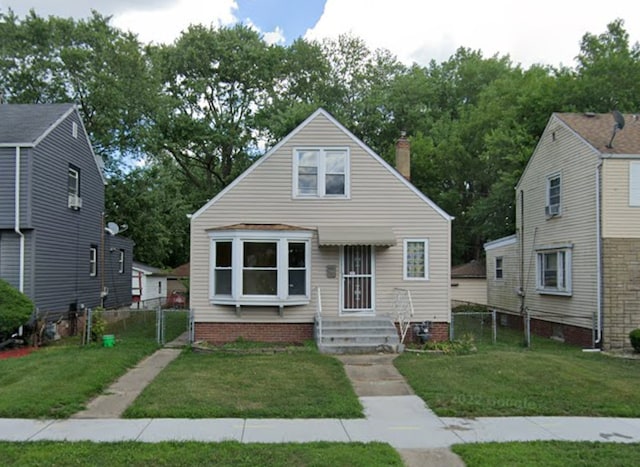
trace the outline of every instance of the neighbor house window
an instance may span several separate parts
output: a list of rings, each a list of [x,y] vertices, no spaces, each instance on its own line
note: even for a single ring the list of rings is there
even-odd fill
[[[537,288],[538,292],[543,293],[567,295],[571,295],[571,248],[567,247],[565,248],[551,249],[537,252]]]
[[[547,200],[546,205],[545,212],[547,216],[552,216],[559,215],[561,211],[561,179],[560,174],[555,174],[547,177],[546,200]]]
[[[311,148],[309,149],[298,149],[294,151],[294,170],[293,179],[294,197],[349,197],[349,178],[348,174],[349,156],[347,149]]]
[[[81,207],[80,188],[80,170],[72,166],[69,166],[68,171],[68,208],[78,209]]]
[[[122,249],[119,250],[118,268],[118,272],[122,274],[124,273],[125,265],[124,266],[125,260],[125,251]]]
[[[496,257],[495,260],[495,278],[498,279],[503,279],[503,257]]]
[[[223,231],[211,233],[211,299],[213,303],[228,304],[283,305],[297,303],[308,303],[310,294],[310,245],[311,233],[304,231]]]
[[[640,162],[632,161],[634,162],[630,162],[629,171],[629,206],[640,206]]]
[[[90,248],[89,261],[89,275],[94,278],[97,274],[97,247],[95,246],[91,246]]]
[[[158,281],[158,294],[162,294],[162,281]]]
[[[404,241],[404,280],[424,280],[428,279],[428,240],[424,239],[408,239]]]

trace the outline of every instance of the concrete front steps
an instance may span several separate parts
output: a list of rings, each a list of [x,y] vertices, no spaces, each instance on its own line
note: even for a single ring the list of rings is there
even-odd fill
[[[322,318],[321,327],[321,336],[318,335],[318,324],[316,320],[316,341],[319,349],[322,353],[333,354],[357,354],[383,352],[398,352],[399,338],[397,330],[392,320],[387,317],[340,317],[338,318]]]

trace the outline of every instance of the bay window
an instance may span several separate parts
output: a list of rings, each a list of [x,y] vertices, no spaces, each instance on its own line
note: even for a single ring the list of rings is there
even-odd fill
[[[242,305],[288,305],[308,303],[310,295],[310,246],[311,232],[301,231],[252,231],[218,231],[210,233],[211,243],[211,263],[210,298],[212,303]]]

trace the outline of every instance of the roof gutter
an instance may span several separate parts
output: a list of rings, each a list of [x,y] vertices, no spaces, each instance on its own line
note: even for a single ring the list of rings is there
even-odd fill
[[[14,228],[14,232],[20,237],[19,246],[19,291],[24,294],[24,277],[25,261],[24,257],[25,247],[25,238],[24,234],[20,229],[20,171],[21,155],[20,146],[16,146],[15,159],[15,163],[16,167],[15,172],[15,205]]]

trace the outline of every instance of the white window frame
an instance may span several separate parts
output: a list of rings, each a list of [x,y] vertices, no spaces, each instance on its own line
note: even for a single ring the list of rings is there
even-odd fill
[[[295,199],[314,199],[319,198],[342,199],[350,199],[350,152],[348,147],[297,147],[293,149],[293,158],[292,197]],[[298,154],[301,152],[316,152],[318,160],[317,174],[318,180],[315,194],[300,194],[298,188],[299,164],[299,159]],[[327,154],[333,152],[345,152],[344,194],[326,194],[326,176],[332,174],[327,172],[326,161]]]
[[[498,256],[496,257],[495,258],[495,265],[494,274],[495,280],[503,280],[504,278],[504,257],[502,256]],[[498,266],[498,262],[500,263]],[[500,273],[500,275],[497,274]]]
[[[404,239],[403,250],[403,279],[409,281],[425,281],[429,280],[429,240],[422,238],[410,238],[408,239]],[[419,277],[410,276],[408,271],[409,261],[408,255],[410,243],[423,243],[424,249],[423,258],[424,268],[424,272],[423,276]]]
[[[562,246],[536,249],[536,291],[541,294],[559,295],[568,296],[572,296],[572,245]],[[545,285],[544,273],[545,271],[544,262],[545,256],[556,254],[556,279],[557,285],[553,287]]]
[[[562,178],[561,173],[557,172],[547,176],[546,181],[546,198],[545,213],[548,217],[552,217],[561,215],[562,211]],[[558,202],[551,204],[551,182],[556,179],[558,180]]]
[[[125,251],[122,249],[119,250],[118,268],[118,272],[119,274],[123,274],[124,273],[125,255]]]
[[[251,231],[228,231],[210,232],[210,267],[209,296],[211,303],[216,304],[267,306],[283,306],[308,304],[311,296],[311,245],[312,231]],[[273,295],[247,295],[243,294],[244,242],[261,242],[277,244],[277,293]],[[231,242],[232,252],[231,265],[231,295],[218,295],[215,290],[216,250],[215,246],[218,241]],[[288,243],[305,243],[305,295],[289,295],[289,269],[300,270],[302,268],[289,268],[289,256]]]
[[[90,247],[89,268],[89,273],[90,277],[96,277],[97,275],[97,248],[96,246],[92,246]]]
[[[640,207],[640,161],[630,161],[629,166],[629,207]]]

